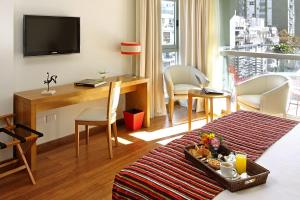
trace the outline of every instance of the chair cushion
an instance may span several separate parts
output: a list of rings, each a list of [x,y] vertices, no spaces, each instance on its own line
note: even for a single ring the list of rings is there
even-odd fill
[[[80,113],[76,119],[76,120],[85,121],[107,121],[107,109],[105,108],[87,108]],[[116,117],[116,113],[114,113],[112,117],[114,120]]]
[[[199,87],[194,85],[188,84],[175,84],[174,87],[174,94],[177,95],[175,94],[183,95],[187,95],[189,90],[194,89],[202,89]]]
[[[260,109],[260,105],[261,95],[242,95],[237,97],[238,102],[239,102],[246,105],[256,109]]]

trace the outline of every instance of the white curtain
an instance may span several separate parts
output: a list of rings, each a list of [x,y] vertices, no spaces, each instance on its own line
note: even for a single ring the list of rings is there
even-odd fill
[[[193,66],[197,68],[207,76],[210,82],[210,86],[214,87],[218,87],[217,83],[221,82],[220,77],[221,71],[217,70],[219,57],[219,18],[218,14],[219,12],[219,0],[179,0],[179,36],[180,40],[179,44],[180,62],[182,65],[189,66]],[[197,102],[197,112],[203,111],[203,100],[199,99]]]
[[[164,100],[163,85],[162,58],[161,33],[161,0],[137,0],[136,3],[137,7],[136,11],[137,15],[136,17],[137,23],[136,22],[137,28],[137,40],[141,43],[143,51],[139,58],[137,60],[136,74],[140,76],[149,78],[150,80],[151,113],[151,116],[160,116],[166,114],[166,108]]]
[[[217,64],[219,53],[219,15],[218,17],[219,9],[219,0],[179,0],[179,35],[180,41],[179,45],[180,57],[180,61],[182,65],[193,66],[197,67],[201,71],[207,76],[212,84],[216,81],[214,76],[215,68]]]

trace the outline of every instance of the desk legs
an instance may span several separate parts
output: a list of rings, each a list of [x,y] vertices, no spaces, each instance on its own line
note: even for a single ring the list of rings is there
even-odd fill
[[[37,168],[37,163],[36,158],[37,160],[37,146],[36,142],[34,142],[31,147],[30,149],[30,153],[27,153],[27,159],[29,160],[32,172],[33,170],[34,172]]]
[[[209,111],[208,98],[204,98],[204,107],[205,113],[206,123],[208,123],[209,119],[208,120],[209,116]]]
[[[209,117],[211,122],[213,119],[213,98],[204,98],[204,106],[206,122],[207,124],[209,121]],[[192,100],[193,100],[192,96],[189,95],[188,98],[188,129],[190,132],[191,128],[192,114]],[[209,100],[210,102],[210,108],[209,105]]]
[[[214,114],[213,109],[213,98],[209,98],[207,98],[205,104],[206,102],[205,107],[206,107],[205,109],[207,110],[205,110],[207,122],[208,124],[208,99],[209,99],[209,104],[210,102],[209,109],[209,113],[210,121],[213,121]],[[226,97],[226,114],[230,114],[231,112],[231,96],[227,96],[229,97]]]
[[[214,115],[213,108],[213,98],[209,98],[210,102],[210,122],[214,121],[213,120]]]
[[[206,123],[213,121],[214,115],[214,106],[213,97],[204,97],[204,107],[205,113]],[[189,132],[191,130],[192,106],[192,96],[189,95],[188,98],[188,128]],[[226,98],[226,110],[227,114],[231,113],[231,97],[229,96],[227,97]]]
[[[35,106],[30,104],[27,100],[14,96],[14,105],[15,123],[19,123],[25,125],[34,130],[36,130],[36,111]],[[35,141],[30,147],[29,151],[27,152],[23,152],[26,154],[26,158],[29,164],[32,171],[35,171],[37,167],[36,158],[37,160],[37,146]],[[19,133],[18,131],[18,134],[23,135],[27,133]],[[23,145],[27,145],[29,144],[25,144]],[[26,148],[27,147],[23,148],[26,149]]]
[[[229,97],[226,97],[226,106],[227,114],[230,114],[231,112],[231,96],[227,96]]]
[[[192,100],[193,100],[192,96],[188,95],[188,130],[191,131],[191,127],[192,115]]]
[[[146,127],[150,127],[150,100],[149,91],[148,82],[146,83],[137,85],[136,91],[132,92],[126,94],[126,109],[134,109],[132,108],[138,109],[144,111],[144,117],[143,126]]]

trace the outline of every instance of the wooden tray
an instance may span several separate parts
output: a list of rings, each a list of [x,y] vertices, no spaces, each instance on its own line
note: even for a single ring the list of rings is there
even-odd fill
[[[184,152],[186,159],[190,161],[196,165],[196,167],[206,172],[209,177],[215,180],[220,184],[230,191],[234,192],[252,187],[262,184],[266,183],[267,178],[270,171],[252,161],[253,160],[247,159],[247,173],[249,177],[244,179],[232,180],[226,178],[222,176],[214,169],[207,164],[207,163],[196,158],[189,152],[189,150],[195,148],[195,145],[191,145],[186,147],[185,146]],[[219,152],[223,155],[228,155],[231,151],[226,147],[222,145],[219,150]]]

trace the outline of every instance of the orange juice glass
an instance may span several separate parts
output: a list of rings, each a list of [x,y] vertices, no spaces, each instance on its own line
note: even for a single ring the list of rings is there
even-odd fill
[[[239,174],[241,174],[246,172],[247,160],[247,154],[240,152],[236,152],[236,169]]]

